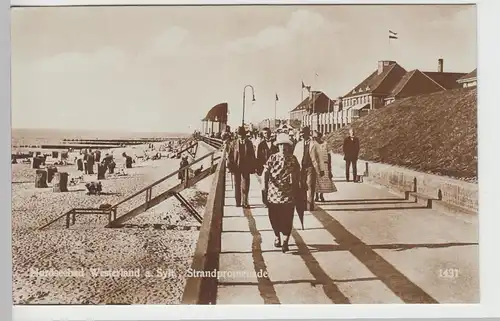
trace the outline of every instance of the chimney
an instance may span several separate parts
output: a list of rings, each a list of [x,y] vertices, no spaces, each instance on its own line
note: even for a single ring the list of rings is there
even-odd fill
[[[442,73],[443,71],[443,59],[441,58],[439,59],[438,60],[438,72]]]
[[[378,69],[377,74],[379,75],[383,73],[387,68],[396,63],[394,62],[396,61],[378,61]]]

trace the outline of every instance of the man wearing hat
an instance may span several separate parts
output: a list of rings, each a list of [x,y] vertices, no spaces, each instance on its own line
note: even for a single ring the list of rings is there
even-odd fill
[[[315,206],[314,201],[315,196],[316,180],[319,174],[321,178],[324,174],[324,167],[320,157],[318,144],[313,140],[311,138],[309,126],[301,129],[302,139],[295,144],[294,154],[300,164],[301,170],[301,188],[307,201],[306,202],[305,210],[314,210]]]
[[[253,144],[247,137],[247,133],[244,127],[238,127],[238,137],[229,149],[228,158],[228,170],[234,175],[235,191],[236,206],[239,207],[249,208],[248,200],[248,196],[250,184],[250,174],[254,173],[256,168],[256,163],[255,150]]]

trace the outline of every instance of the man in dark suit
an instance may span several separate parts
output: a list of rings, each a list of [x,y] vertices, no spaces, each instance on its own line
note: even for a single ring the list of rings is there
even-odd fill
[[[257,169],[257,173],[259,176],[262,175],[263,167],[267,161],[271,154],[278,152],[278,148],[274,144],[274,142],[271,137],[271,132],[269,128],[263,128],[263,134],[264,138],[259,144],[257,148],[257,162],[258,166]]]
[[[236,206],[239,207],[249,208],[248,197],[250,182],[250,174],[254,173],[256,168],[255,150],[252,142],[247,137],[247,133],[244,127],[238,127],[238,138],[230,145],[228,156],[228,170],[234,175],[235,191]]]
[[[263,140],[259,144],[257,148],[257,173],[260,177],[262,175],[264,166],[271,154],[278,152],[278,147],[274,143],[271,137],[271,130],[267,127],[263,129]],[[264,204],[268,203],[266,200],[267,198],[264,191],[262,191],[262,199]]]
[[[356,182],[357,180],[357,163],[359,152],[360,146],[359,139],[354,136],[354,130],[351,128],[349,131],[349,136],[344,139],[343,147],[344,159],[346,163],[346,181],[349,182],[350,180],[350,167],[352,163],[353,181]]]

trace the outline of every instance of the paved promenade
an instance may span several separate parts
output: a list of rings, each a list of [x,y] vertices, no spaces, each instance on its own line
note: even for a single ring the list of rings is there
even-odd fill
[[[230,173],[226,177],[226,205],[224,211],[220,271],[227,271],[227,275],[219,277],[217,304],[295,304],[316,303],[320,304],[379,303],[479,303],[479,278],[478,219],[472,216],[444,214],[404,199],[401,195],[394,194],[385,188],[365,183],[348,183],[344,181],[341,167],[334,171],[334,179],[339,192],[325,195],[326,203],[318,203],[319,209],[305,213],[303,231],[296,215],[289,250],[286,254],[273,246],[274,236],[267,215],[267,209],[261,204],[260,185],[255,175],[251,178],[250,209],[236,208]]]

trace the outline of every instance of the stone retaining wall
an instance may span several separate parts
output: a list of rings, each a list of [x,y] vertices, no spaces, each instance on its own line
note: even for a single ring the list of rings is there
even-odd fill
[[[365,179],[401,192],[409,191],[413,191],[414,185],[414,180],[416,179],[417,192],[431,197],[438,198],[439,191],[441,191],[443,203],[449,204],[470,211],[478,213],[478,184],[471,183],[458,180],[447,177],[424,173],[419,172],[396,166],[372,162],[367,162],[362,160],[358,160],[358,171],[361,175],[366,169],[366,163],[368,163],[368,175]],[[332,163],[340,164],[344,163],[342,154],[332,154]]]

